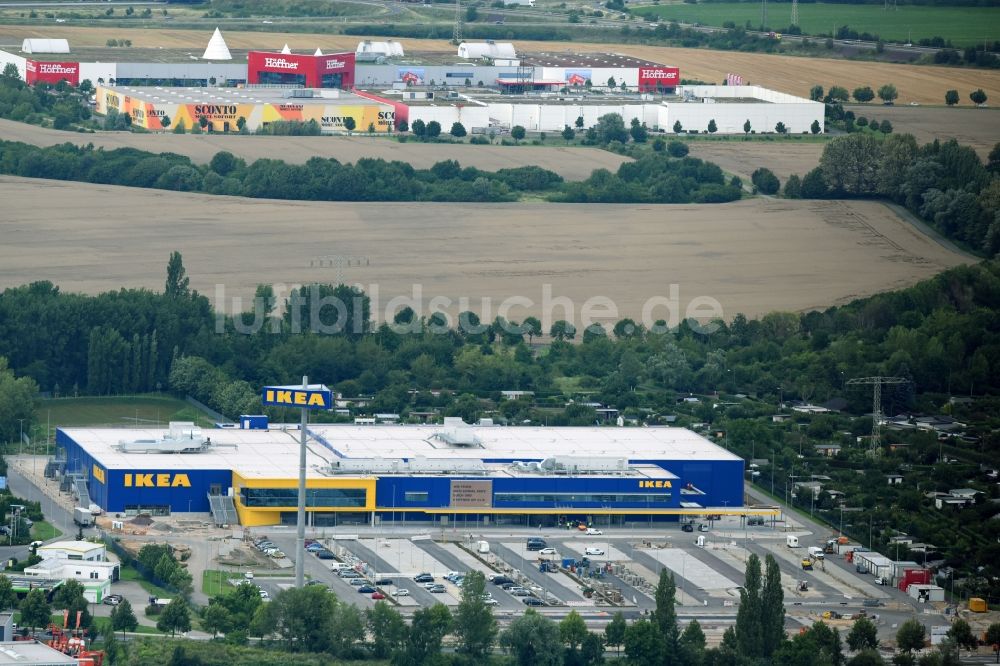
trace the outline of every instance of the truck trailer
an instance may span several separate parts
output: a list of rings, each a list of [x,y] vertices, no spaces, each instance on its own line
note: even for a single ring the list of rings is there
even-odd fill
[[[74,507],[74,523],[81,527],[88,527],[94,525],[94,516],[89,508],[79,507]]]

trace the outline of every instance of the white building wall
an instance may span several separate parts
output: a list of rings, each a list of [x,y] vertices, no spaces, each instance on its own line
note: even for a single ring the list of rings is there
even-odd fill
[[[19,76],[23,82],[26,78],[26,59],[23,57],[6,51],[0,50],[0,72],[8,63],[13,63],[18,69]]]
[[[409,106],[409,122],[411,126],[414,121],[419,119],[426,123],[437,121],[441,126],[443,135],[448,133],[455,122],[459,122],[469,131],[475,127],[489,127],[489,114],[486,106],[475,105],[471,106]]]
[[[783,122],[789,133],[808,133],[814,121],[819,121],[820,127],[824,128],[824,104],[756,86],[681,86],[678,91],[681,95],[686,92],[699,99],[689,102],[668,102],[668,121],[660,126],[669,131],[678,119],[685,130],[706,131],[710,120],[715,119],[719,134],[742,134],[745,121],[750,120],[752,129],[758,133],[775,131],[777,122]],[[751,98],[763,100],[763,102],[736,103],[728,102],[706,102],[702,100],[723,99],[728,98]]]
[[[80,62],[80,81],[86,80],[90,80],[93,86],[99,85],[99,79],[103,79],[104,83],[108,83],[113,79],[117,78],[117,63],[94,63]]]

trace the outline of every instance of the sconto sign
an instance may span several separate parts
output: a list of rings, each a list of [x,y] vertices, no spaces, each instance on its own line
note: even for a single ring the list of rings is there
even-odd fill
[[[305,408],[306,409],[332,409],[332,393],[327,387],[320,385],[314,385],[307,387],[297,386],[271,386],[263,388],[262,401],[264,405]]]

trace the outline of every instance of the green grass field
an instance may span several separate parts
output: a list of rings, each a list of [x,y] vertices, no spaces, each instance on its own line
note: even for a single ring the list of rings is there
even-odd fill
[[[957,46],[981,44],[985,38],[990,42],[1000,38],[1000,7],[937,7],[905,5],[893,10],[884,10],[882,4],[869,5],[825,4],[799,3],[799,22],[803,32],[809,34],[824,34],[846,25],[860,33],[867,32],[888,41],[904,43],[909,40],[915,43],[920,39],[938,36],[949,39]],[[695,3],[693,4],[665,4],[635,8],[633,13],[690,23],[695,22],[710,26],[721,26],[728,20],[741,27],[749,20],[755,29],[761,23],[761,4],[756,2]],[[768,22],[772,28],[780,31],[791,23],[791,3],[768,3]]]
[[[56,527],[45,521],[37,521],[32,525],[31,532],[31,537],[35,540],[47,541],[62,535],[63,533],[58,529]]]
[[[209,426],[213,423],[205,414],[182,400],[162,394],[152,394],[131,398],[114,397],[100,398],[61,398],[41,401],[36,411],[36,415],[40,423],[50,422],[52,427],[73,426],[165,426],[171,421],[194,421],[203,426]]]
[[[234,589],[234,586],[229,583],[229,579],[241,576],[240,572],[227,572],[216,570],[204,570],[202,580],[202,592],[210,597],[217,596]]]

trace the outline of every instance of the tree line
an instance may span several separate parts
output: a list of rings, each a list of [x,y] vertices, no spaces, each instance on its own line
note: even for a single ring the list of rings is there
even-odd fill
[[[884,198],[904,206],[948,238],[959,241],[975,252],[991,257],[1000,252],[1000,143],[992,150],[987,164],[983,163],[973,149],[959,144],[955,140],[937,141],[920,146],[911,134],[893,135],[880,139],[869,132],[835,139],[825,146],[819,166],[802,177],[792,176],[785,185],[785,195],[794,198]]]

